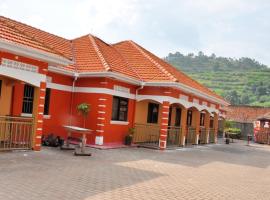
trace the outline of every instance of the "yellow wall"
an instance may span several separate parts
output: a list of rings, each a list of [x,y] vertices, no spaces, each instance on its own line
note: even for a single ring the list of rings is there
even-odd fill
[[[7,78],[3,77],[0,76],[0,80],[2,80],[2,84],[0,100],[0,116],[7,115],[11,114],[10,113],[11,104],[12,92],[12,80]]]
[[[136,123],[146,124],[147,123],[148,109],[148,103],[150,102],[155,103],[157,102],[147,101],[146,100],[144,101],[136,102],[135,120],[135,124]],[[160,124],[162,111],[162,106],[163,105],[159,104],[159,113],[158,124]]]

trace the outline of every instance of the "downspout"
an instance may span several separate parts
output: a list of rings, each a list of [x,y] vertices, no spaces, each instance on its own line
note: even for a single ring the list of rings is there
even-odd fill
[[[144,88],[145,84],[146,83],[142,82],[141,83],[140,87],[136,89],[135,96],[134,110],[133,117],[133,124],[132,122],[133,126],[134,128],[135,122],[136,108],[137,97],[140,89],[141,90]]]
[[[76,59],[73,43],[73,41],[71,41],[70,45],[72,53],[73,60],[75,69],[74,73],[74,77],[72,85],[71,97],[70,101],[69,116],[69,123],[70,127],[72,125],[73,105],[74,97],[75,89],[75,85],[77,80],[79,76],[78,72],[77,71]]]
[[[70,108],[70,112],[69,123],[70,127],[72,125],[72,121],[73,107],[74,96],[75,90],[75,85],[78,78],[78,74],[76,73],[75,72],[73,81],[72,86],[71,97]]]
[[[141,82],[141,86],[138,88],[136,90],[135,100],[137,100],[137,96],[140,89],[141,90],[144,88],[145,84],[144,82]]]

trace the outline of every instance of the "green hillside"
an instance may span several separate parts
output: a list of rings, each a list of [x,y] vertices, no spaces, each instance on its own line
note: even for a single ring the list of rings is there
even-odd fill
[[[216,57],[215,53],[210,56],[205,55],[199,51],[198,55],[192,54],[184,55],[178,52],[172,54],[171,52],[165,59],[165,60],[186,73],[194,79],[203,84],[222,96],[232,104],[237,105],[242,104],[247,105],[266,106],[270,106],[270,68],[262,64],[253,59],[248,58],[232,59],[234,58]]]

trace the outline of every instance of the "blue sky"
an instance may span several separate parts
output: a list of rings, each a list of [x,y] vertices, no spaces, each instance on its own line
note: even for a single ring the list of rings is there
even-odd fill
[[[270,58],[269,54],[270,50],[270,0],[147,0],[94,0],[48,0],[44,1],[34,0],[0,0],[0,14],[26,23],[55,34],[68,38],[75,38],[88,33],[92,33],[107,42],[112,43],[128,39],[133,40],[151,51],[161,57],[165,56],[170,52],[178,51],[185,54],[191,52],[196,53],[201,50],[207,54],[214,53],[219,56],[242,57],[250,57],[270,66]]]

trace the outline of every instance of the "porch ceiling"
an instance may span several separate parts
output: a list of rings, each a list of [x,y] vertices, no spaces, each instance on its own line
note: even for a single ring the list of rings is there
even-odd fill
[[[46,80],[46,76],[41,74],[27,71],[15,69],[8,67],[6,67],[2,65],[0,65],[0,75],[4,76],[18,80],[19,80],[34,86],[36,87],[40,87],[40,82],[45,82]]]
[[[136,99],[137,101],[152,100],[157,102],[161,104],[165,101],[169,102],[171,104],[179,104],[183,106],[184,108],[188,109],[192,107],[194,107],[200,111],[206,110],[207,111],[210,113],[219,113],[219,111],[217,109],[213,108],[203,105],[198,104],[193,102],[191,102],[181,99],[179,99],[167,96],[163,96],[147,95],[137,95]]]

